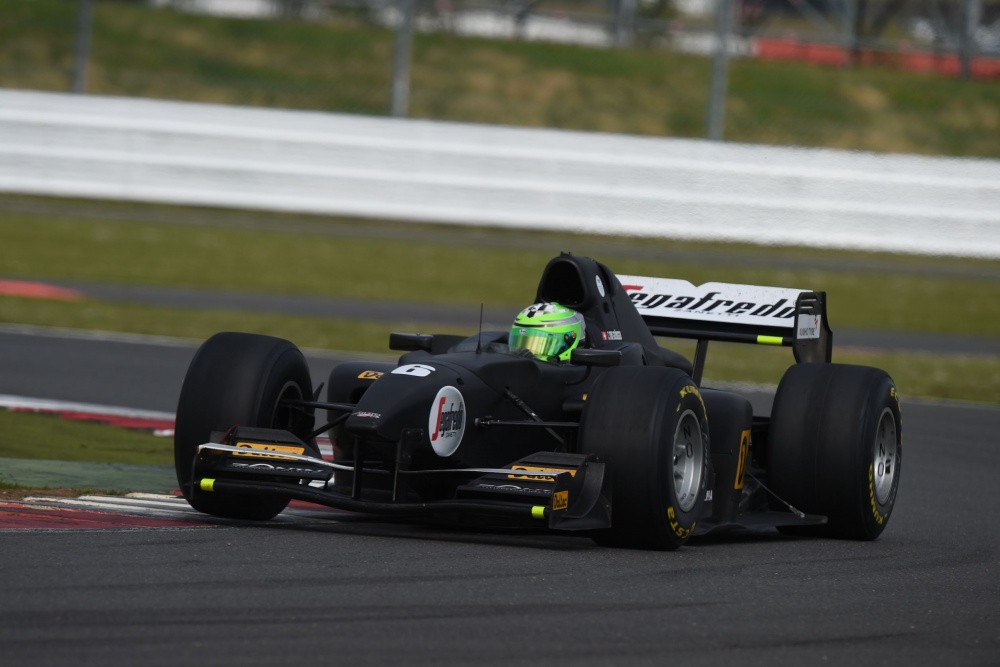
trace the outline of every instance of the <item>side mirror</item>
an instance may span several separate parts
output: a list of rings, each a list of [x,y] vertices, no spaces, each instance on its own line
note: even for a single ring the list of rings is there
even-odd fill
[[[399,351],[416,351],[421,350],[430,352],[433,346],[434,336],[430,334],[394,333],[390,333],[389,349]]]
[[[590,367],[611,367],[620,366],[622,359],[622,355],[620,351],[616,350],[612,350],[581,348],[576,348],[571,353],[570,360],[572,364]]]

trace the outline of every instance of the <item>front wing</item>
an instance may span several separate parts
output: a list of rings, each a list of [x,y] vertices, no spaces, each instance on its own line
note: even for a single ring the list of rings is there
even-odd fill
[[[185,494],[215,493],[282,497],[305,501],[347,511],[401,518],[450,517],[469,523],[496,524],[499,518],[504,526],[573,531],[607,528],[611,522],[610,492],[604,464],[591,456],[542,451],[501,468],[477,468],[409,470],[404,466],[380,467],[364,464],[332,462],[305,453],[307,446],[287,431],[236,428],[219,443],[211,442],[200,445],[193,463],[191,488]],[[333,478],[338,471],[350,474],[355,480],[367,475],[392,476],[392,495],[383,500],[368,499],[356,484],[349,494],[334,489]],[[430,476],[454,485],[453,497],[442,500],[421,501],[407,491],[410,481],[416,476]]]

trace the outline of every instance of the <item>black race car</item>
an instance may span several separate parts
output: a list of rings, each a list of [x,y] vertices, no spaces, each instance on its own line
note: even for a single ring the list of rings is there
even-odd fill
[[[585,334],[564,362],[541,361],[508,343],[509,331],[480,331],[470,336],[390,334],[389,348],[403,353],[397,363],[349,361],[333,368],[323,401],[300,351],[289,341],[258,335],[220,332],[203,344],[192,361],[179,398],[175,437],[175,468],[184,497],[200,512],[237,519],[264,520],[279,514],[293,498],[361,513],[489,527],[521,527],[557,531],[584,531],[602,545],[674,550],[694,535],[718,529],[776,527],[780,532],[868,540],[880,535],[892,512],[900,479],[901,426],[898,396],[892,379],[880,369],[831,363],[832,344],[824,293],[717,283],[695,286],[686,281],[620,276],[593,259],[564,253],[547,263],[534,302],[560,304],[582,314]],[[702,369],[710,340],[790,346],[796,361],[780,380],[770,417],[754,415],[749,401],[737,393],[701,387]],[[693,361],[658,345],[656,336],[697,339]],[[328,431],[335,448],[332,460],[322,457],[315,438]]]

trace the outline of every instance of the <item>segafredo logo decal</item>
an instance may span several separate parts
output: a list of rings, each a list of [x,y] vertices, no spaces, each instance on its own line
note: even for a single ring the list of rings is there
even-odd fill
[[[439,390],[432,404],[429,417],[428,428],[431,444],[436,454],[442,457],[447,457],[454,453],[460,445],[465,430],[465,406],[464,399],[460,391],[452,386],[445,386]]]
[[[795,303],[798,297],[804,290],[722,283],[708,283],[698,286],[682,280],[620,276],[623,287],[641,315],[697,320],[707,320],[792,328],[794,324]]]

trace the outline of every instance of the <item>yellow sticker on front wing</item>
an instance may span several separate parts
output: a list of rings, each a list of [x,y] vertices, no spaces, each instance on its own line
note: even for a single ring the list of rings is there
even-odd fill
[[[300,455],[304,454],[305,448],[294,446],[264,443],[237,442],[236,447],[245,448],[252,451],[234,453],[235,456],[241,456],[261,458],[276,459],[287,458],[285,457],[277,456],[270,453],[283,453]]]
[[[576,469],[533,466],[517,464],[512,466],[511,469],[517,471],[536,472],[540,473],[545,472],[558,474],[561,473],[568,473],[575,478]],[[508,479],[529,480],[543,482],[555,482],[555,476],[525,475],[507,474]]]
[[[568,506],[568,490],[555,492],[552,497],[552,509],[555,511],[566,509]]]

